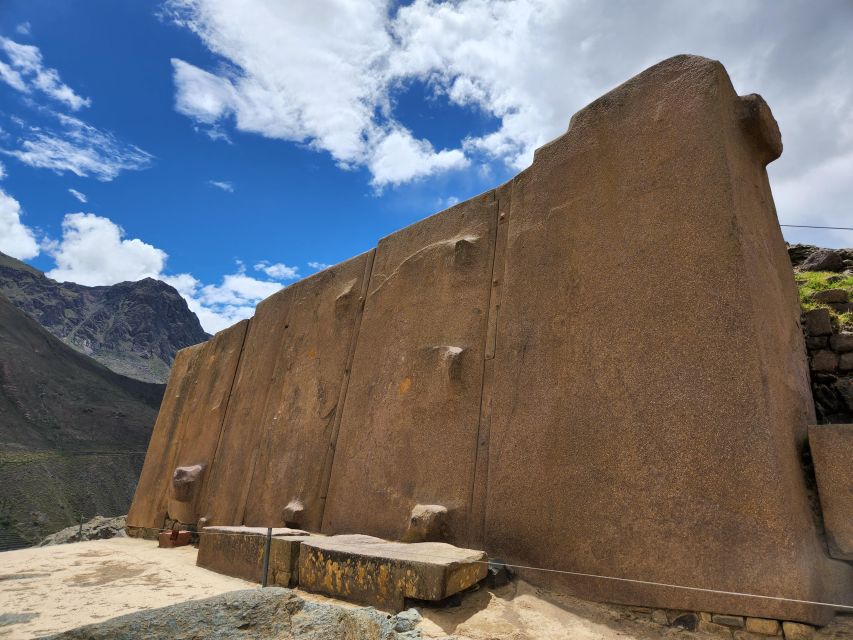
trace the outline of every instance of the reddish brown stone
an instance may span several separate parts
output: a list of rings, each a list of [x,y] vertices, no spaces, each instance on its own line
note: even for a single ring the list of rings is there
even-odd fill
[[[836,425],[818,425],[809,427],[809,441],[818,487],[824,522],[832,554],[840,559],[853,560],[853,424]]]
[[[175,530],[173,531],[166,531],[159,533],[158,540],[158,546],[161,548],[171,548],[189,545],[192,540],[192,532],[185,530]]]

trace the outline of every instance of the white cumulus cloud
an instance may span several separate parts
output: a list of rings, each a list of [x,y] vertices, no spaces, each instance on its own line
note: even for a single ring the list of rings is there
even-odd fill
[[[853,202],[853,180],[838,180],[838,167],[846,165],[853,142],[853,84],[849,79],[853,48],[853,4],[846,0],[826,0],[816,5],[795,1],[662,0],[654,3],[594,3],[578,0],[417,0],[397,6],[384,0],[166,0],[167,15],[196,34],[221,63],[206,70],[181,60],[173,60],[177,108],[199,126],[212,127],[223,135],[226,127],[306,144],[329,153],[342,167],[368,167],[378,188],[453,169],[488,166],[492,162],[517,170],[530,164],[535,149],[566,130],[571,115],[592,100],[648,66],[675,54],[692,53],[722,60],[740,93],[759,92],[766,98],[780,123],[786,151],[769,169],[782,220],[828,220],[838,226],[851,226],[837,212],[841,202]],[[483,114],[495,126],[463,135],[454,148],[437,150],[432,140],[414,135],[394,103],[395,91],[420,81],[437,101]],[[819,196],[824,186],[830,189],[834,200]]]
[[[372,171],[374,184],[377,188],[468,165],[462,149],[436,151],[428,140],[417,139],[390,115],[385,68],[394,45],[387,28],[388,6],[384,0],[318,0],[312,3],[264,1],[253,2],[249,11],[242,3],[229,0],[168,0],[167,13],[180,24],[192,29],[210,49],[229,63],[219,70],[206,70],[179,59],[172,59],[178,111],[218,133],[228,120],[240,131],[311,145],[315,149],[327,151],[343,168],[366,166]]]
[[[61,281],[71,281],[90,286],[107,285],[125,281],[133,281],[148,277],[157,278],[164,267],[167,256],[165,252],[139,239],[126,239],[124,230],[109,219],[90,213],[68,213],[63,219],[61,240],[48,244],[48,252],[56,262],[56,267],[47,273],[48,277]]]
[[[20,260],[26,260],[36,257],[39,253],[39,246],[33,230],[22,223],[21,218],[22,213],[20,203],[2,189],[0,189],[0,251]]]
[[[7,60],[0,62],[0,79],[19,91],[27,93],[37,90],[75,110],[90,106],[92,100],[80,96],[70,87],[62,81],[57,70],[44,65],[42,55],[38,47],[18,43],[8,38],[0,36],[0,49]],[[29,26],[26,22],[26,31],[18,31],[22,33],[29,33]]]
[[[328,268],[331,265],[321,262],[311,261],[307,263],[309,267],[318,271]]]
[[[271,264],[267,261],[262,261],[254,265],[254,270],[263,272],[267,275],[274,278],[282,280],[290,280],[299,278],[298,267],[288,266],[282,263],[277,263]]]
[[[22,35],[30,35],[31,31],[31,26],[30,22],[26,21],[17,25],[16,26],[15,31]]]

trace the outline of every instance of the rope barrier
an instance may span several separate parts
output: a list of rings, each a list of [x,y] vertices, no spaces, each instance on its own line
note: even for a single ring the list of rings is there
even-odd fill
[[[830,607],[839,610],[846,610],[853,611],[853,605],[806,600],[733,591],[673,584],[652,581],[557,569],[514,564],[501,562],[504,566],[517,569],[561,574],[573,576],[606,580],[684,590],[730,596],[747,597],[799,604]],[[257,532],[222,532],[190,531],[197,535],[254,535],[266,537],[267,533]],[[459,560],[455,558],[432,555],[418,554],[418,557],[436,560]],[[175,529],[171,529],[126,525],[149,531],[170,532]],[[489,561],[474,560],[470,563],[489,565]],[[286,539],[293,536],[272,535],[273,538]]]

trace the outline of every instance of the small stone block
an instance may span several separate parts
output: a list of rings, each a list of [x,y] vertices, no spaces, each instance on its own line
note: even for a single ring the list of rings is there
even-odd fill
[[[811,336],[806,336],[806,345],[808,350],[813,351],[817,351],[822,349],[826,349],[830,344],[830,338],[826,336],[819,336],[815,337]]]
[[[712,622],[725,626],[735,628],[743,628],[744,624],[744,618],[740,616],[736,616],[723,614],[714,614],[712,617]]]
[[[486,576],[488,564],[485,552],[459,548],[441,542],[404,543],[388,541],[364,535],[339,535],[327,537],[312,537],[301,544],[299,558],[299,584],[301,588],[371,605],[388,610],[401,611],[407,598],[419,600],[440,601],[477,583]]]
[[[750,632],[758,634],[771,636],[780,634],[781,628],[778,620],[760,618],[747,617],[745,623],[745,629]]]
[[[785,640],[810,640],[813,636],[814,632],[814,628],[810,625],[794,622],[784,621],[782,625]]]
[[[834,372],[838,368],[839,362],[839,356],[831,350],[819,350],[812,357],[811,367],[814,372]]]
[[[161,532],[158,537],[158,546],[161,548],[171,548],[189,545],[192,538],[192,532],[185,530],[178,530],[180,531]]]
[[[839,359],[839,371],[846,372],[853,371],[853,353],[842,353]]]
[[[725,638],[732,638],[732,629],[729,627],[711,622],[710,621],[700,620],[696,631],[698,631],[707,633]]]
[[[746,631],[742,629],[732,631],[734,640],[766,640],[766,636]]]
[[[849,332],[843,332],[838,334],[834,335],[829,338],[829,344],[831,349],[839,353],[853,352],[853,333]]]
[[[806,333],[811,336],[828,336],[832,334],[832,328],[829,310],[825,308],[819,308],[803,313],[803,319]]]
[[[658,609],[652,612],[651,618],[653,622],[663,625],[667,625],[669,622],[666,611]]]

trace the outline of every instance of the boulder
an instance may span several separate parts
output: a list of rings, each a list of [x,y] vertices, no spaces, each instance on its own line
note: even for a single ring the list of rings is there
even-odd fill
[[[82,525],[82,535],[80,535],[80,525],[75,525],[68,527],[48,536],[37,545],[46,546],[91,540],[106,539],[125,536],[126,515],[114,517],[97,516]]]
[[[364,640],[414,640],[421,637],[420,631],[412,630],[417,622],[409,611],[401,619],[383,614],[371,608],[354,608],[306,601],[287,588],[273,588],[233,591],[206,599],[185,602],[166,607],[141,611],[49,636],[52,640],[108,640],[142,638],[169,638],[173,640],[187,640],[197,638],[220,640],[239,638],[258,640],[339,640],[345,638]],[[410,630],[400,632],[397,627]]]
[[[839,251],[831,249],[818,249],[802,262],[800,269],[804,271],[842,271],[844,268],[844,255]]]
[[[848,292],[844,289],[825,289],[827,290],[816,291],[811,295],[811,299],[817,302],[824,303],[846,303],[848,300]]]

